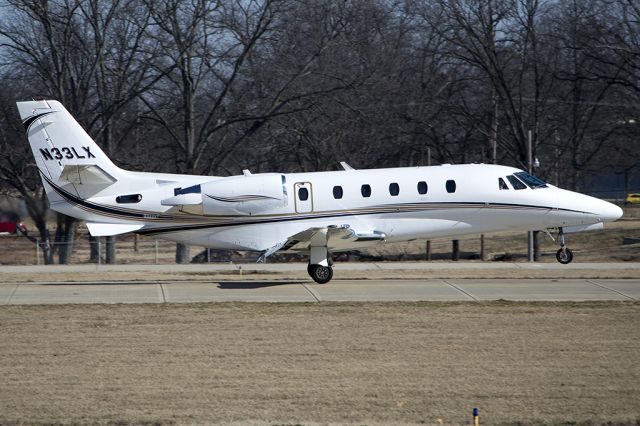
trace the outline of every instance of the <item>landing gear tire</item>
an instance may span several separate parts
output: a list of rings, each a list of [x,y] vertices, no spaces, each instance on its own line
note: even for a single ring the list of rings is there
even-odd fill
[[[316,282],[320,284],[324,284],[328,282],[332,279],[333,273],[332,267],[327,266],[317,265],[313,265],[309,264],[308,267],[308,272],[312,279]]]
[[[573,254],[571,250],[567,248],[560,248],[556,253],[556,258],[559,263],[564,264],[568,264],[572,261],[573,257]]]

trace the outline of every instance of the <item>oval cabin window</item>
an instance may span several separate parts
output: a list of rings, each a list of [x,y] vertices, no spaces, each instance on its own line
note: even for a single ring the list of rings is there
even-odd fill
[[[341,186],[334,186],[333,189],[333,195],[335,199],[341,199],[343,196],[343,190]]]
[[[424,181],[420,181],[419,183],[418,181],[417,187],[418,193],[423,195],[428,193],[428,186],[426,182]]]
[[[366,198],[371,196],[371,189],[370,185],[366,184],[361,186],[361,192],[362,196]]]
[[[128,195],[121,195],[116,197],[116,202],[119,203],[136,203],[140,202],[142,198],[142,194],[130,194]]]
[[[389,191],[390,195],[394,196],[398,196],[399,192],[399,185],[396,183],[391,183],[389,186]]]
[[[456,190],[456,182],[453,180],[447,180],[446,183],[446,189],[448,193],[454,193]]]

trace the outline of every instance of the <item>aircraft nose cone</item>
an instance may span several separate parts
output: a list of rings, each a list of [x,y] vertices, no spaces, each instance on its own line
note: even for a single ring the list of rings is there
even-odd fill
[[[615,221],[621,218],[623,214],[623,210],[618,206],[614,204],[604,201],[600,200],[600,203],[598,207],[598,213],[601,217],[604,222],[610,222]]]

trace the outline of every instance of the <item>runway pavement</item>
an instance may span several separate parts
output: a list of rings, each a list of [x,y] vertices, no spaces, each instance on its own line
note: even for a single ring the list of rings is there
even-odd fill
[[[214,281],[210,280],[121,282],[98,281],[90,282],[45,282],[0,284],[0,303],[7,305],[46,304],[147,303],[224,302],[229,301],[264,302],[378,301],[485,301],[502,299],[516,301],[640,301],[640,279],[564,279],[560,280],[538,279],[513,280],[505,279],[395,280],[335,280],[328,284],[320,285],[307,280],[240,281]]]
[[[445,279],[441,278],[409,279],[370,279],[369,271],[444,271],[467,270],[490,270],[520,269],[567,270],[630,271],[630,277],[640,276],[640,263],[575,264],[565,265],[550,263],[467,263],[390,262],[386,263],[337,263],[334,281],[320,286],[307,278],[299,279],[307,265],[303,263],[262,264],[156,265],[62,265],[36,266],[0,266],[0,304],[11,305],[34,304],[103,303],[169,303],[237,301],[260,302],[382,301],[487,301],[491,300],[536,301],[640,301],[640,278],[634,279],[581,278],[577,279]],[[237,271],[241,269],[275,273],[274,277],[263,280],[237,278],[228,280],[200,275],[176,278],[137,280],[109,280],[109,273],[114,271],[145,272],[212,272]],[[3,273],[37,276],[36,281],[2,282]],[[68,282],[52,277],[56,274],[72,275],[76,273],[91,277],[80,281]],[[361,271],[357,279],[340,279],[340,271]],[[286,279],[288,275],[296,276],[296,279]]]

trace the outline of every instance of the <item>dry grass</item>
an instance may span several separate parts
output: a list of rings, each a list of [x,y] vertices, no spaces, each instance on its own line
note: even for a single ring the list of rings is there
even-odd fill
[[[627,303],[519,304],[513,303],[249,304],[11,306],[0,307],[0,423],[127,424],[470,424],[471,407],[479,407],[483,424],[637,424],[640,420],[640,304]]]

